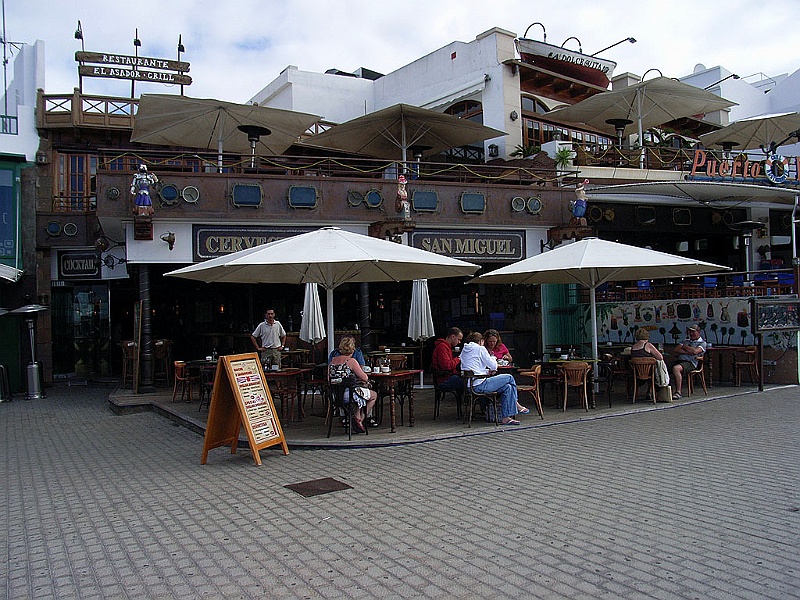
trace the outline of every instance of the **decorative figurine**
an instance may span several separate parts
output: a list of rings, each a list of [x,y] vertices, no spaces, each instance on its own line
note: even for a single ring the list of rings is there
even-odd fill
[[[153,214],[153,208],[150,196],[150,186],[155,184],[159,181],[155,174],[148,172],[146,165],[140,164],[138,172],[134,174],[130,190],[131,194],[135,194],[134,206],[134,216],[148,216]]]
[[[396,212],[401,214],[404,219],[410,219],[410,204],[408,200],[408,194],[406,190],[406,185],[407,181],[404,175],[400,175],[398,179],[398,190],[397,190],[395,206]]]
[[[570,202],[570,209],[573,215],[572,224],[579,225],[586,225],[586,221],[585,216],[587,208],[587,199],[585,190],[585,186],[590,182],[587,178],[577,185],[575,191],[576,199]]]

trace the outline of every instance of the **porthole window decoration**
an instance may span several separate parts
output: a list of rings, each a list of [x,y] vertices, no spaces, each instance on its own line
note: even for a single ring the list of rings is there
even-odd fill
[[[162,206],[174,206],[180,199],[180,194],[176,185],[172,184],[163,184],[158,191],[159,196],[161,200]]]
[[[73,237],[77,234],[78,228],[76,224],[72,222],[67,222],[63,227],[63,231],[66,236]]]
[[[249,207],[256,208],[261,206],[263,196],[263,192],[259,184],[234,184],[232,190],[232,202],[235,207]]]
[[[412,207],[415,212],[434,212],[438,210],[438,194],[436,191],[428,190],[414,190],[412,194],[411,201]]]
[[[366,193],[364,197],[364,201],[365,205],[369,208],[379,208],[383,205],[384,199],[379,189],[371,189]]]
[[[655,208],[652,206],[641,205],[643,206],[636,206],[635,211],[636,220],[639,224],[644,225],[654,225],[656,222],[656,215]]]
[[[511,208],[513,212],[520,212],[525,210],[526,204],[526,200],[522,197],[518,196],[511,199]]]
[[[288,194],[288,203],[291,208],[303,208],[312,209],[317,207],[318,199],[317,189],[313,186],[307,186],[293,185],[289,187]]]
[[[673,224],[677,226],[687,226],[691,225],[692,221],[692,217],[690,209],[686,208],[673,208],[672,214]]]
[[[528,198],[526,205],[528,212],[533,215],[537,215],[542,211],[543,205],[540,197],[538,196],[532,196]]]
[[[468,214],[484,214],[486,207],[486,199],[484,193],[468,192],[463,192],[460,199],[460,206],[463,213]]]
[[[199,189],[194,186],[185,186],[181,192],[181,196],[185,202],[192,204],[196,204],[199,199],[200,195]]]
[[[600,206],[596,205],[591,205],[588,210],[587,215],[590,222],[595,223],[599,222],[603,217],[603,210]]]
[[[364,196],[361,192],[354,190],[348,190],[347,197],[347,201],[349,206],[354,207],[361,205],[364,201]]]
[[[110,200],[118,200],[121,194],[120,189],[116,187],[111,187],[106,190],[106,197]]]
[[[53,237],[59,237],[62,232],[62,227],[59,221],[49,221],[46,226],[45,230],[48,236]]]

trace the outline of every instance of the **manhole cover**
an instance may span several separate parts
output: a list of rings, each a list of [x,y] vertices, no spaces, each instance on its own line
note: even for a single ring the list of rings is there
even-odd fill
[[[292,490],[306,497],[314,496],[347,489],[352,489],[352,486],[332,478],[331,477],[298,483],[285,485],[284,487]]]

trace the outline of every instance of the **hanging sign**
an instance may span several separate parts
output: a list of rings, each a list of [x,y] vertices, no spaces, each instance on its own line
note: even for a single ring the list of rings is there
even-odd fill
[[[236,452],[240,430],[243,424],[256,465],[261,465],[259,450],[281,443],[285,455],[289,453],[285,439],[263,371],[259,357],[257,353],[223,356],[218,360],[208,417],[201,461],[205,465],[209,450],[221,446],[230,445],[232,455]]]

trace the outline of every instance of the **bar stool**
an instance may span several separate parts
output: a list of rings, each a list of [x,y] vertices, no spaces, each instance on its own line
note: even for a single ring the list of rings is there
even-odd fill
[[[12,401],[12,394],[11,394],[7,368],[5,364],[0,364],[0,402],[8,401]]]
[[[171,384],[171,374],[170,370],[171,362],[171,349],[172,341],[167,339],[159,339],[154,341],[154,379],[155,383],[164,382],[167,387]]]
[[[122,354],[122,387],[125,388],[129,387],[128,383],[130,380],[130,387],[134,388],[135,368],[135,361],[137,350],[137,345],[135,341],[129,340],[121,342]]]

